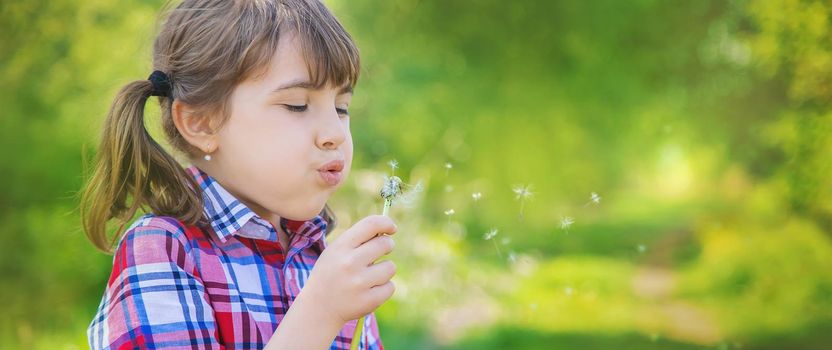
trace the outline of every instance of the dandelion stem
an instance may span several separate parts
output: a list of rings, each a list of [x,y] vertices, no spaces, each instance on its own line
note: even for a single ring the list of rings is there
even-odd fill
[[[358,349],[358,345],[360,341],[361,335],[363,331],[365,318],[367,316],[362,316],[358,321],[356,325],[354,335],[351,344],[350,349],[352,350],[356,350]]]
[[[522,221],[524,217],[523,213],[524,209],[524,204],[525,202],[522,198],[520,201],[520,210],[519,219]]]
[[[384,199],[384,203],[382,215],[385,216],[389,216],[389,211],[395,197],[401,194],[401,181],[398,177],[392,176],[385,179],[385,183],[380,194]],[[350,348],[352,350],[357,350],[363,331],[366,315],[365,315],[358,319]],[[394,170],[396,166],[391,163],[391,166]]]
[[[503,259],[501,252],[498,245],[496,244],[496,240],[492,240],[492,241],[501,260]]]
[[[392,200],[388,199],[385,199],[384,208],[383,206],[383,211],[382,215],[385,216],[389,216],[389,211],[392,204]]]

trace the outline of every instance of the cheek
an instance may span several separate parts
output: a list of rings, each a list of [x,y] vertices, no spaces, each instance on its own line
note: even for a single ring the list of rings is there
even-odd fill
[[[346,139],[342,145],[341,148],[347,164],[347,170],[351,165],[353,154],[353,140],[348,127],[347,129],[347,135]]]
[[[308,133],[304,131],[305,126],[297,120],[278,115],[271,115],[262,111],[242,111],[243,115],[233,115],[220,135],[220,147],[224,148],[226,154],[224,158],[237,166],[256,171],[273,172],[286,172],[286,167],[305,167],[304,160],[309,161],[308,148],[304,145],[312,142],[308,139]]]

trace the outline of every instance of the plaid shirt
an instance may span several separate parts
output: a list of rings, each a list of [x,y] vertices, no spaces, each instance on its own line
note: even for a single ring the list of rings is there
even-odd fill
[[[206,218],[210,221],[210,227],[185,226],[175,218],[146,215],[137,220],[122,237],[115,251],[112,272],[98,310],[87,332],[91,349],[260,349],[264,347],[304,285],[317,259],[325,248],[326,221],[320,216],[305,222],[282,220],[281,225],[289,234],[291,242],[287,253],[281,248],[275,228],[235,198],[216,181],[194,166],[188,169],[204,192]],[[366,319],[359,349],[383,349],[374,315],[370,314]],[[347,323],[335,338],[330,349],[349,349],[357,319]]]

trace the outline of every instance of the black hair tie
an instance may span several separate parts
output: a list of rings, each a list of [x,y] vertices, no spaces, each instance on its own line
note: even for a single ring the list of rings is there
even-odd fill
[[[152,85],[152,90],[150,94],[151,96],[155,96],[170,97],[171,91],[171,85],[169,77],[163,72],[158,70],[154,70],[148,78]]]

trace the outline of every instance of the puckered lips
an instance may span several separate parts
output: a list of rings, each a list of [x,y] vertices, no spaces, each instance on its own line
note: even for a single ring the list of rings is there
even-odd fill
[[[341,159],[336,159],[326,163],[318,169],[321,178],[326,185],[331,186],[335,186],[339,184],[342,180],[343,175],[342,173],[344,166],[344,161]]]

